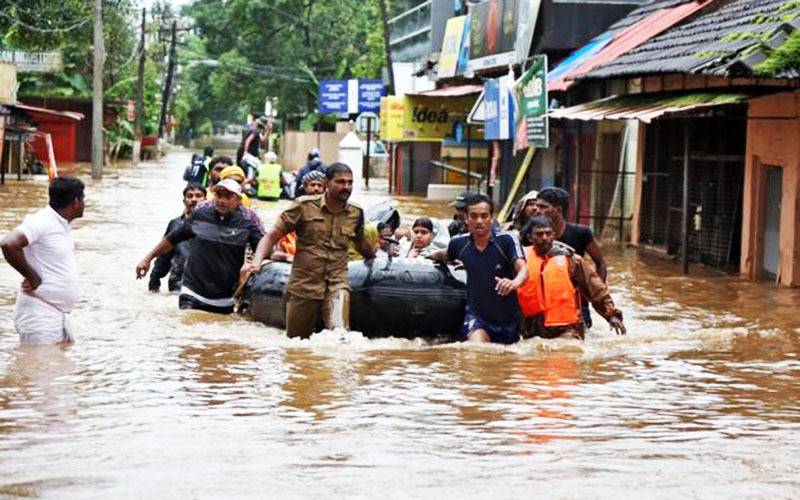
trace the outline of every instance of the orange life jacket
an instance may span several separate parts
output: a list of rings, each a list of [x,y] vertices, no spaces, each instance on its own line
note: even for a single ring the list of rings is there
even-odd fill
[[[526,249],[527,266],[529,275],[527,281],[517,290],[517,294],[522,313],[526,317],[532,317],[544,314],[544,325],[548,327],[572,325],[579,322],[580,297],[576,292],[569,275],[569,258],[565,255],[560,255],[545,257],[539,257],[531,246]]]
[[[279,242],[280,247],[288,254],[295,255],[296,253],[297,238],[296,233],[292,232],[282,238]]]

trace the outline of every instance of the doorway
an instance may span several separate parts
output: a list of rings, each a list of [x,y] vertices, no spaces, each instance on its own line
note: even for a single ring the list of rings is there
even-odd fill
[[[762,279],[776,281],[780,267],[780,220],[782,199],[783,171],[782,167],[765,166],[764,200],[763,241],[762,258]]]

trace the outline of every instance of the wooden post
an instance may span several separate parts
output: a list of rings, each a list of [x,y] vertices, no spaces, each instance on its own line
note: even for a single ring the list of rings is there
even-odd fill
[[[627,172],[627,147],[628,143],[627,140],[623,140],[623,147],[621,152],[622,156],[622,169],[620,179],[621,179],[620,194],[620,215],[618,231],[618,242],[622,244],[624,236],[624,226],[625,207]],[[626,139],[628,132],[628,126],[627,123],[623,129]]]
[[[103,132],[103,68],[105,55],[103,33],[102,0],[95,0],[94,13],[94,25],[93,40],[94,46],[93,57],[92,124],[92,146],[91,157],[92,161],[91,174],[92,179],[101,179],[103,172],[104,149]]]
[[[25,149],[25,142],[22,133],[20,136],[18,152],[18,180],[22,180],[22,171],[24,163],[25,153],[24,155]]]
[[[689,274],[688,245],[689,240],[688,235],[688,230],[689,190],[689,178],[690,158],[689,160],[690,150],[689,123],[686,119],[683,124],[684,146],[683,157],[683,177],[682,190],[683,194],[682,205],[682,218],[681,222],[682,238],[681,270],[683,274]]]
[[[369,187],[370,159],[371,136],[372,132],[372,117],[367,116],[367,137],[366,160],[366,165],[365,169],[363,173],[365,182],[365,187],[368,191]]]
[[[316,141],[317,145],[317,149],[320,150],[320,160],[321,158],[321,135],[322,119],[322,115],[321,111],[318,111],[317,130],[317,139]]]

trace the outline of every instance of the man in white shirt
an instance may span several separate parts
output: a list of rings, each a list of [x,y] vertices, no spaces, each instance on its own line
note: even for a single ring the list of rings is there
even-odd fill
[[[72,220],[84,216],[84,185],[80,180],[69,177],[57,177],[49,187],[49,203],[46,208],[25,217],[24,221],[0,242],[5,260],[24,277],[17,299],[14,315],[15,328],[20,336],[20,342],[26,344],[52,344],[62,342],[73,342],[68,316],[77,301],[77,271],[73,242],[69,225]]]

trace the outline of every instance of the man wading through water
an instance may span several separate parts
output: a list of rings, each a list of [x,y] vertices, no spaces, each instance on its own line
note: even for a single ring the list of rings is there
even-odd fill
[[[184,241],[175,246],[173,250],[159,255],[150,274],[150,278],[148,287],[150,291],[155,293],[159,292],[162,278],[169,275],[168,288],[170,292],[180,290],[185,264],[188,258],[190,246],[189,241]],[[199,184],[189,183],[183,190],[184,213],[170,221],[165,232],[165,236],[181,226],[200,202],[206,199],[206,189]]]
[[[297,247],[290,278],[285,291],[287,305],[286,316],[288,337],[308,338],[313,333],[321,314],[326,328],[349,328],[349,285],[347,265],[348,244],[352,241],[365,259],[372,259],[376,256],[364,237],[364,216],[361,208],[348,202],[353,186],[352,171],[346,164],[334,163],[326,169],[325,194],[301,197],[281,215],[273,228],[269,229],[259,243],[252,261],[241,268],[244,274],[257,271],[267,255],[271,255],[274,245],[286,235],[294,231],[297,235]]]
[[[137,280],[143,278],[149,269],[151,261],[156,257],[171,250],[181,242],[190,240],[189,257],[185,267],[179,298],[179,308],[184,309],[198,309],[214,313],[229,314],[234,310],[234,293],[247,246],[255,247],[262,237],[262,232],[255,223],[247,218],[239,208],[242,194],[241,187],[234,179],[223,179],[211,189],[216,194],[213,203],[200,206],[174,230],[167,234],[139,264],[136,269]]]
[[[67,177],[57,177],[49,188],[49,203],[47,207],[33,214],[26,216],[22,224],[5,237],[0,244],[4,256],[11,266],[24,277],[14,310],[14,324],[22,344],[51,344],[73,341],[70,328],[69,315],[77,300],[77,272],[73,242],[69,225],[72,220],[84,216],[84,184],[78,179]]]
[[[447,250],[440,250],[429,254],[428,258],[440,261],[461,261],[467,272],[467,306],[461,334],[464,340],[475,342],[515,343],[520,339],[519,330],[520,315],[516,291],[526,280],[528,275],[522,251],[514,237],[507,233],[496,233],[493,229],[493,203],[486,195],[475,194],[466,201],[468,233],[456,236],[450,240]]]
[[[541,214],[530,219],[522,232],[522,238],[525,243],[530,242],[531,246],[526,248],[526,255],[529,278],[517,291],[518,298],[523,315],[523,330],[526,335],[548,338],[571,338],[583,340],[585,336],[585,326],[581,312],[582,296],[591,302],[596,311],[607,320],[616,333],[624,336],[626,329],[622,320],[622,312],[616,308],[603,281],[591,266],[586,263],[572,248],[555,240],[554,222],[548,217]]]

